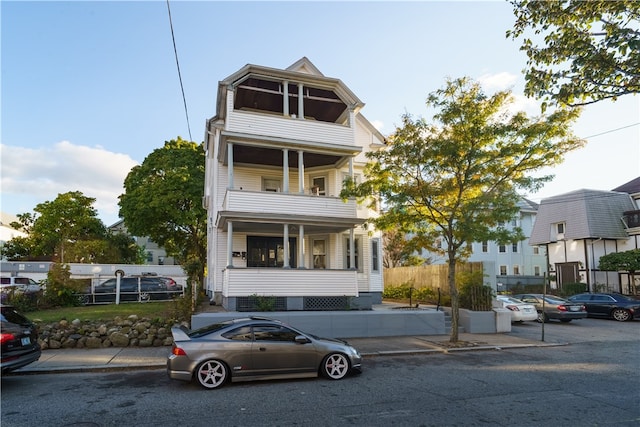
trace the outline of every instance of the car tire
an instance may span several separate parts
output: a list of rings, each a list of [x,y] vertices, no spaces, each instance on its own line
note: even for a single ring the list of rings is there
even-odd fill
[[[632,318],[631,314],[627,310],[620,308],[616,308],[611,312],[611,316],[614,320],[623,322],[626,321],[630,320]]]
[[[538,318],[535,320],[539,323],[548,323],[549,321],[549,316],[544,313],[540,311],[539,313],[538,311]]]
[[[347,357],[343,354],[339,353],[332,353],[325,357],[323,360],[321,368],[322,374],[325,377],[334,380],[339,380],[345,377],[349,371],[349,361]]]
[[[203,387],[209,389],[214,389],[220,387],[226,383],[228,378],[228,368],[223,362],[216,360],[207,360],[199,365],[196,370],[195,376],[199,384]]]
[[[144,292],[140,294],[140,302],[147,302],[151,300],[151,295],[148,293]]]
[[[560,321],[564,323],[568,323],[571,322],[572,319],[560,319]]]
[[[77,299],[80,305],[86,305],[90,303],[90,296],[88,295],[80,295],[76,297],[78,298]]]

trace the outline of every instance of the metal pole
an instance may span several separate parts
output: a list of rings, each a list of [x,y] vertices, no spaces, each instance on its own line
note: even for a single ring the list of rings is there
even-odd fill
[[[544,279],[543,286],[542,307],[542,324],[541,341],[544,342],[545,340],[545,321],[546,317],[545,312],[545,302],[546,296],[547,280],[546,271],[543,275],[543,281]]]

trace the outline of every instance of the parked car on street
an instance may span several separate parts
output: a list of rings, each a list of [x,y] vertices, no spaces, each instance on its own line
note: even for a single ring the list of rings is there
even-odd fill
[[[588,314],[584,304],[569,301],[563,298],[551,295],[535,294],[518,294],[512,296],[515,298],[527,303],[535,304],[538,315],[537,322],[546,322],[552,319],[556,319],[566,323],[576,319],[586,318]],[[543,304],[544,306],[544,314],[543,311]]]
[[[251,317],[222,322],[194,330],[183,327],[172,327],[174,343],[167,362],[168,376],[172,379],[190,381],[194,379],[202,386],[208,389],[214,389],[220,387],[229,381],[234,382],[264,379],[275,379],[315,377],[320,374],[332,380],[343,379],[349,372],[360,371],[362,358],[357,350],[341,340],[320,338],[293,328],[276,320],[260,317]]]
[[[41,349],[37,341],[38,336],[36,327],[30,320],[20,313],[11,305],[0,304],[0,369],[3,374],[20,368],[38,360],[41,354]]]
[[[537,320],[538,315],[535,306],[506,295],[498,295],[496,298],[503,308],[508,308],[511,312],[512,322],[532,321]]]
[[[166,277],[146,275],[140,276],[129,276],[120,278],[120,301],[136,301],[145,302],[151,300],[166,300],[182,293],[182,287],[178,285],[172,278]],[[93,292],[89,287],[81,294],[77,296],[82,304],[104,302],[114,302],[116,298],[117,286],[117,278],[112,278],[94,287]]]
[[[31,298],[36,298],[38,293],[42,290],[41,286],[31,278],[17,276],[15,277],[0,277],[0,302],[4,303],[8,303],[14,295],[22,295]]]
[[[640,317],[640,300],[617,293],[581,293],[568,298],[569,301],[581,303],[585,305],[589,317],[600,317],[611,318],[618,321],[627,321],[631,320],[635,317]]]

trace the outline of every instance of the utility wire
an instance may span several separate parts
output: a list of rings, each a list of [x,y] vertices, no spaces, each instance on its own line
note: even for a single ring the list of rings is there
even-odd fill
[[[173,44],[176,63],[179,79],[182,94],[185,113],[188,130],[189,136],[189,140],[193,141],[191,134],[189,119],[186,100],[181,74],[178,57],[175,39],[169,2],[169,0],[166,0],[167,6]]]
[[[621,130],[635,126],[640,125],[640,121],[632,124],[625,126],[613,129],[596,134],[585,137],[583,137],[583,139],[587,139],[603,135]]]

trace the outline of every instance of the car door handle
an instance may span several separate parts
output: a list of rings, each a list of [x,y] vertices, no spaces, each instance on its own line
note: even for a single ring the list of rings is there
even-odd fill
[[[268,350],[264,347],[261,347],[260,346],[259,351],[265,351]]]

